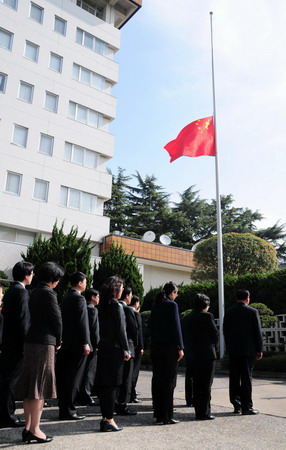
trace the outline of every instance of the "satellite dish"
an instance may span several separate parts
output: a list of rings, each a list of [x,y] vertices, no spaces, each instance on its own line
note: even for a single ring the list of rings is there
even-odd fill
[[[161,235],[159,239],[162,244],[167,246],[170,245],[171,241],[170,237],[168,235],[162,234],[164,235]]]
[[[200,242],[195,243],[191,249],[191,251],[193,251],[194,252],[198,246],[199,245],[206,239],[203,239],[199,241]]]
[[[156,236],[154,232],[152,231],[149,231],[145,232],[142,238],[142,240],[149,242],[153,242],[155,240]]]

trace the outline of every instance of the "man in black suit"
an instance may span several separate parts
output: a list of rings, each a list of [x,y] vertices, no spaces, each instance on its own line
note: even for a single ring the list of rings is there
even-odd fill
[[[15,413],[16,406],[15,403],[15,389],[22,372],[23,352],[24,340],[30,326],[29,299],[29,294],[26,287],[32,283],[34,265],[28,262],[20,261],[13,268],[12,272],[14,283],[5,294],[3,301],[3,308],[2,310],[3,320],[2,348],[0,365],[1,369],[0,382],[0,427],[10,426],[15,427],[19,427],[24,426],[24,422],[18,419]]]
[[[2,336],[3,327],[3,323],[2,308],[2,300],[4,295],[3,292],[3,287],[0,283],[0,354],[1,352]]]
[[[81,383],[84,372],[87,356],[92,349],[90,339],[87,307],[85,298],[81,293],[85,291],[86,285],[86,275],[81,272],[75,272],[70,277],[70,281],[72,288],[64,298],[61,303],[63,327],[63,340],[61,348],[58,353],[56,364],[57,388],[58,397],[59,415],[59,420],[77,420],[84,419],[85,415],[78,415],[75,406]]]
[[[98,310],[96,307],[99,302],[99,292],[96,290],[91,288],[84,291],[84,296],[86,300],[87,306],[89,324],[90,336],[91,345],[93,349],[90,353],[87,358],[86,364],[79,395],[79,399],[78,403],[85,405],[94,406],[96,402],[91,398],[92,391],[95,381],[96,372],[97,364],[97,355],[100,336],[99,333],[99,327]]]
[[[133,372],[132,379],[131,388],[130,403],[138,403],[142,401],[137,398],[136,386],[140,370],[141,360],[144,353],[143,331],[142,328],[142,319],[140,313],[140,301],[138,296],[134,295],[133,294],[130,305],[130,308],[133,308],[137,325],[137,345],[135,348],[135,352]]]
[[[249,415],[258,414],[258,411],[253,409],[252,394],[252,375],[255,359],[260,359],[263,357],[262,348],[262,337],[261,326],[258,312],[256,309],[249,306],[250,298],[250,292],[241,288],[237,293],[237,303],[225,313],[223,328],[226,346],[229,357],[229,389],[230,401],[234,407],[234,413],[238,414]]]
[[[194,301],[194,310],[184,318],[182,325],[185,348],[185,354],[189,361],[192,368],[193,382],[193,403],[197,420],[210,420],[215,418],[211,413],[211,407],[210,403],[211,395],[211,387],[213,382],[216,354],[216,345],[218,341],[218,331],[215,324],[213,316],[208,310],[210,305],[210,300],[205,294],[196,294]]]
[[[135,349],[137,345],[138,333],[136,320],[134,310],[128,306],[130,304],[132,297],[132,290],[130,286],[126,286],[123,291],[121,299],[118,303],[122,304],[125,315],[126,323],[126,330],[131,357],[128,361],[124,361],[123,379],[121,386],[119,386],[117,394],[117,398],[115,407],[115,411],[117,415],[134,415],[138,413],[129,409],[127,405],[130,399],[131,392],[132,378],[134,365]]]

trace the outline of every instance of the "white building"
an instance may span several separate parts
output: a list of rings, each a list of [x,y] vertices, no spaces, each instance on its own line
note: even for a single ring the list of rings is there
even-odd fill
[[[74,225],[78,226],[80,236],[85,232],[90,235],[93,242],[97,244],[109,233],[109,219],[103,216],[103,204],[111,195],[111,177],[106,171],[106,162],[112,157],[114,148],[114,136],[109,133],[109,123],[116,117],[116,99],[111,95],[112,86],[117,83],[118,65],[112,58],[119,48],[120,40],[120,29],[141,6],[142,0],[0,0],[0,241],[0,270],[7,270],[18,260],[20,254],[39,232],[45,236],[50,233],[56,220],[60,226],[63,220],[67,231]],[[95,246],[95,256],[99,254],[99,245]]]

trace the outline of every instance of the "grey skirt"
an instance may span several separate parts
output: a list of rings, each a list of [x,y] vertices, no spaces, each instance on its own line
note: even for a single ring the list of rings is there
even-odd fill
[[[21,389],[21,397],[24,399],[47,399],[56,398],[55,362],[55,347],[51,345],[31,343],[25,343],[24,348],[24,353],[23,370],[20,389]]]

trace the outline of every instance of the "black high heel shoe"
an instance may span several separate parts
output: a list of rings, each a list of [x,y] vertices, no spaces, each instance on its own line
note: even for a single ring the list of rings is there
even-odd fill
[[[120,431],[124,428],[122,427],[115,426],[110,423],[107,421],[103,419],[100,422],[100,431],[103,432],[116,431]]]
[[[27,435],[29,432],[25,427],[22,432],[22,442],[26,442],[27,440]]]
[[[29,444],[32,441],[36,441],[38,443],[47,443],[52,441],[53,439],[53,437],[46,436],[46,438],[41,438],[35,435],[29,431],[27,431],[26,436],[26,440]]]

